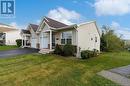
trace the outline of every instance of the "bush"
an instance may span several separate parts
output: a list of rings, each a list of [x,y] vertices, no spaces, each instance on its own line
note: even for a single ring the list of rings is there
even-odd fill
[[[93,56],[96,57],[99,53],[99,51],[95,49],[93,51]]]
[[[98,50],[94,49],[93,51],[87,50],[81,52],[81,58],[83,59],[87,59],[92,57],[96,57],[98,54]]]
[[[93,52],[88,50],[83,51],[81,53],[81,57],[82,59],[86,59],[90,58],[93,54]]]
[[[16,42],[18,47],[21,47],[22,45],[22,39],[17,39]]]
[[[76,46],[71,45],[69,44],[63,45],[59,45],[57,44],[54,51],[54,54],[65,56],[74,56],[74,55],[76,52]]]
[[[55,51],[54,49],[54,54],[61,55],[62,55],[62,49],[60,45],[56,44]]]
[[[69,44],[65,44],[67,45],[64,45],[63,50],[63,56],[73,56],[75,52],[74,46]]]

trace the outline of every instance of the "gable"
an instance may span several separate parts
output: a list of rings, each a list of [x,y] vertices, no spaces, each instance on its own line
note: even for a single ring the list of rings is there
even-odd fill
[[[34,31],[29,25],[27,29],[30,31],[31,35],[32,38],[36,38],[37,36],[36,32],[34,32]]]
[[[44,25],[46,25],[50,28],[54,30],[56,30],[60,28],[67,27],[69,26],[65,24],[50,18],[46,17],[44,17],[39,26],[38,31],[41,31],[42,30]]]
[[[36,32],[39,26],[35,24],[30,24],[29,26],[34,30],[32,31]]]
[[[41,32],[51,31],[49,30],[51,30],[49,26],[45,24],[45,26],[44,24],[41,28]]]
[[[30,24],[27,29],[29,30],[31,34],[36,32],[34,32],[34,31],[30,26]]]
[[[54,28],[59,28],[66,27],[69,26],[63,23],[58,21],[51,18],[45,17],[44,21],[51,27]]]
[[[89,22],[91,23],[82,24],[78,26],[78,29],[79,31],[82,30],[86,31],[90,34],[95,34],[99,36],[100,38],[100,32],[96,24],[96,22]]]

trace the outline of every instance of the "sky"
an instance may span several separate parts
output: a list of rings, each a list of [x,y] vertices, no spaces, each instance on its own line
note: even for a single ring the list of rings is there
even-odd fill
[[[8,24],[16,27],[20,29],[26,29],[27,25],[30,23],[39,24],[43,17],[46,16],[54,19],[69,25],[74,24],[78,24],[83,22],[96,21],[99,28],[103,25],[107,25],[112,27],[118,35],[123,35],[122,38],[125,39],[130,39],[130,0],[15,0],[15,9],[16,7],[15,13],[16,13],[14,18],[0,18],[0,23]]]

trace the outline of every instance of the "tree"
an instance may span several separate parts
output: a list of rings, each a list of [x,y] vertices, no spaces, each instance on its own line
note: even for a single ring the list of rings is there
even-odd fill
[[[124,43],[122,39],[121,41],[121,38],[117,36],[114,32],[114,30],[110,29],[112,28],[108,26],[104,26],[102,27],[103,31],[102,29],[101,43],[101,50],[104,51],[118,51],[123,50],[124,46]]]

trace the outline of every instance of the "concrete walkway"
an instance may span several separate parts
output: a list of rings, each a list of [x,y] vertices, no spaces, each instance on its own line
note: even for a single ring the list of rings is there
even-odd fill
[[[114,73],[117,73],[126,77],[130,77],[130,65],[126,66],[115,68],[108,71],[110,71]]]
[[[127,78],[119,74],[108,71],[102,70],[104,71],[99,72],[98,75],[99,75],[114,82],[122,86],[130,86],[130,79]]]

